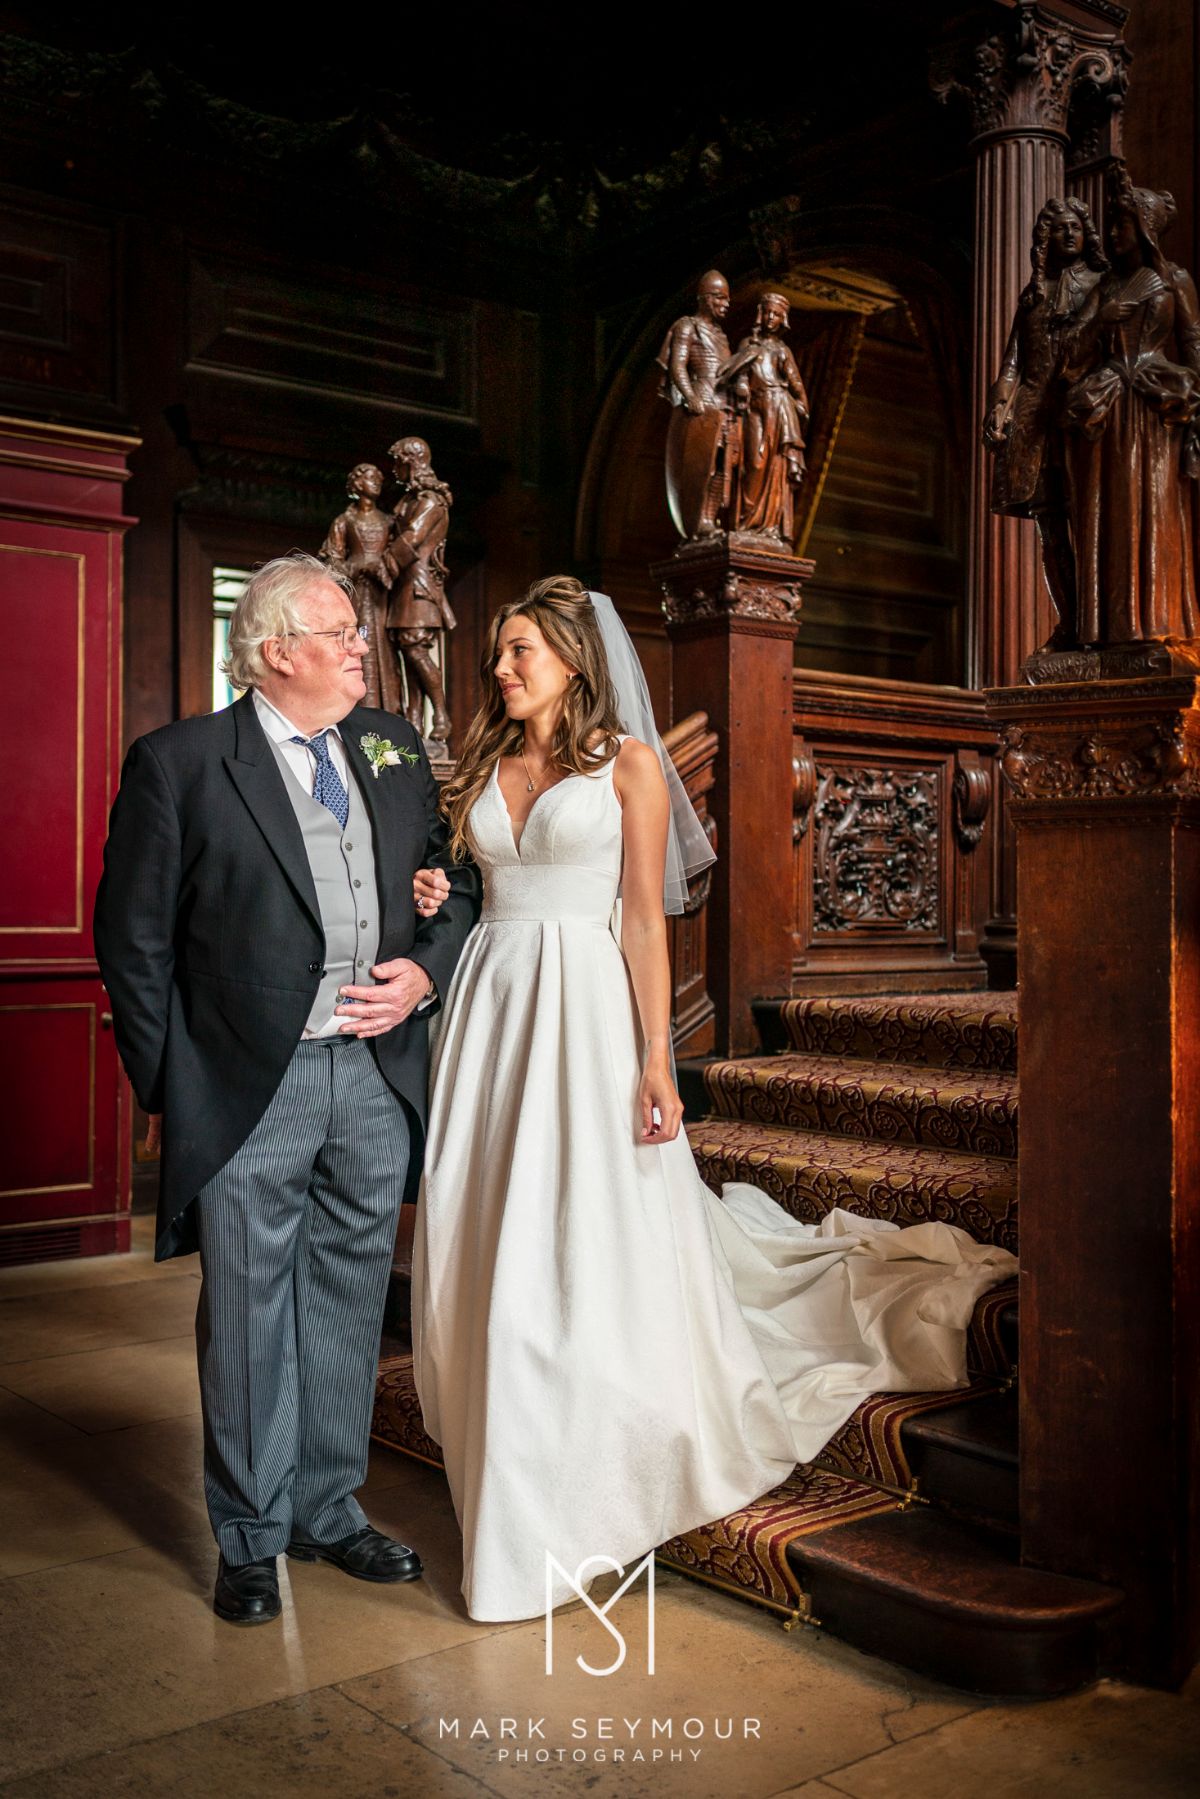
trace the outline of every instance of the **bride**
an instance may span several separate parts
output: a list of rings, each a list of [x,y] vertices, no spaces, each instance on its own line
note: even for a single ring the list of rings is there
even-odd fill
[[[681,911],[687,877],[712,857],[654,729],[640,666],[610,600],[561,575],[541,581],[496,615],[484,655],[485,696],[443,797],[456,857],[473,856],[483,873],[484,905],[448,994],[433,1064],[430,1116],[414,1255],[413,1366],[426,1431],[440,1444],[464,1544],[463,1592],[472,1618],[495,1621],[533,1617],[546,1609],[548,1554],[568,1573],[593,1556],[625,1565],[662,1542],[746,1505],[810,1459],[870,1391],[949,1388],[965,1381],[963,1334],[978,1294],[1015,1270],[1013,1258],[942,1224],[900,1229],[836,1211],[819,1226],[800,1225],[753,1187],[729,1186],[720,1201],[701,1183],[685,1136],[670,1054],[670,981],[664,907]],[[568,1581],[554,1580],[553,1604],[577,1596]]]

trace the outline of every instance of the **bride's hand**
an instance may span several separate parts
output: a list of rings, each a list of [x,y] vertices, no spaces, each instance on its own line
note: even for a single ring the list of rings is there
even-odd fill
[[[660,1060],[652,1059],[648,1062],[640,1084],[639,1099],[642,1121],[641,1141],[645,1143],[660,1143],[672,1140],[678,1136],[683,1116],[683,1106],[670,1076],[665,1057]],[[656,1111],[660,1122],[654,1122]]]
[[[438,868],[430,869],[421,868],[416,871],[413,882],[414,904],[419,916],[426,919],[434,916],[450,892],[450,883],[444,871]]]

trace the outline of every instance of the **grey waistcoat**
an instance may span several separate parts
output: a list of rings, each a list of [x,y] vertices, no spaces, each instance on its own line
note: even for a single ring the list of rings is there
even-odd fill
[[[338,1027],[334,1012],[341,985],[373,985],[369,970],[377,962],[381,923],[371,823],[354,776],[348,778],[349,815],[344,833],[332,812],[306,792],[289,766],[280,746],[270,741],[302,832],[316,891],[325,940],[324,974],[305,1028],[308,1033],[327,1034]]]

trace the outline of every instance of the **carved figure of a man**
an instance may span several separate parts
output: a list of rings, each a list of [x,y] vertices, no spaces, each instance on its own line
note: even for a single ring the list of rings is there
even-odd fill
[[[731,521],[733,530],[774,536],[790,544],[794,534],[794,498],[805,474],[804,433],[810,415],[806,390],[791,351],[780,335],[789,323],[789,305],[785,295],[771,291],[760,298],[754,327],[719,373],[719,391],[730,395],[738,423],[737,476]]]
[[[663,371],[659,392],[673,407],[667,438],[666,473],[668,504],[675,527],[685,539],[712,535],[719,529],[718,516],[723,500],[723,481],[719,466],[727,421],[725,401],[716,391],[717,375],[729,356],[728,342],[721,325],[730,305],[729,287],[723,275],[713,269],[702,277],[697,293],[695,313],[681,317],[671,326],[657,360]]]
[[[416,436],[400,439],[390,447],[394,475],[402,490],[394,509],[394,535],[388,553],[394,576],[386,629],[404,662],[408,690],[406,716],[418,730],[422,730],[425,698],[432,704],[431,740],[447,743],[451,727],[441,668],[433,653],[443,632],[455,630],[457,622],[445,594],[444,547],[452,498],[451,489],[434,474],[428,443]]]
[[[366,688],[365,704],[398,713],[402,708],[402,691],[395,651],[387,636],[386,623],[393,572],[386,555],[394,524],[391,516],[377,506],[384,479],[374,464],[362,463],[351,470],[346,481],[350,504],[332,523],[319,555],[336,574],[345,576],[352,582],[359,625],[366,627],[368,648],[362,665]]]
[[[1059,617],[1049,648],[1070,648],[1078,643],[1076,571],[1068,524],[1062,435],[1058,417],[1064,342],[1067,332],[1108,265],[1087,206],[1078,199],[1051,198],[1041,210],[1035,223],[1031,246],[1032,275],[1018,302],[999,372],[989,393],[982,440],[995,456],[991,500],[993,512],[1037,520],[1046,582]]]

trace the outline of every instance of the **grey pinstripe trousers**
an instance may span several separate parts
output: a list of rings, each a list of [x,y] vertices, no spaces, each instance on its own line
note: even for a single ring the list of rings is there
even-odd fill
[[[367,1522],[353,1494],[365,1477],[381,1322],[410,1145],[407,1117],[365,1042],[347,1039],[301,1041],[273,1099],[255,1129],[195,1200],[203,1280],[196,1326],[205,1438],[205,1492],[214,1534],[227,1562],[235,1565],[281,1553],[293,1531],[315,1541],[337,1541]]]

